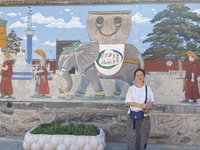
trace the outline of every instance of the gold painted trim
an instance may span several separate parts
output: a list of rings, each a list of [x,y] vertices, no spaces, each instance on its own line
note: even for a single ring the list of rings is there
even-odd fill
[[[95,95],[100,96],[106,95],[105,94],[104,90],[103,92],[95,92]]]
[[[124,60],[124,62],[129,63],[139,64],[138,59],[133,58],[129,57],[125,57]]]

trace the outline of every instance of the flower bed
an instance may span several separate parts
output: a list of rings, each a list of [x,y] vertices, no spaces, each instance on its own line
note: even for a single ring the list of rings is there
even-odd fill
[[[105,135],[104,131],[100,128],[98,128],[99,130],[99,135],[94,136],[76,135],[57,135],[37,134],[33,134],[31,133],[34,128],[32,129],[26,133],[24,140],[23,146],[25,150],[104,150],[105,146],[106,146],[105,139]]]

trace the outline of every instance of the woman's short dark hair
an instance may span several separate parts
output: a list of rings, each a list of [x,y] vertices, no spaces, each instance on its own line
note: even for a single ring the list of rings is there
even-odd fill
[[[137,72],[139,71],[143,72],[143,73],[145,77],[145,71],[142,69],[138,68],[134,73],[134,77],[135,77]]]

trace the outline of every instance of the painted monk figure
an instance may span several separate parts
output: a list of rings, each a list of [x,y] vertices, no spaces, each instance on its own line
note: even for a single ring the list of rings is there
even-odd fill
[[[185,100],[181,101],[184,102],[189,102],[189,99],[193,101],[189,103],[196,103],[199,98],[198,81],[197,79],[199,75],[199,71],[197,65],[195,61],[197,58],[196,54],[195,53],[191,51],[187,51],[186,54],[188,55],[189,59],[189,64],[186,69],[185,80],[186,85],[184,89],[183,87],[183,91],[185,91]]]
[[[1,96],[0,98],[11,98],[12,93],[13,95],[13,90],[11,78],[13,74],[13,70],[11,62],[9,59],[10,57],[11,59],[11,55],[7,52],[3,52],[4,58],[4,60],[3,65],[0,65],[1,73],[2,77],[0,87]]]
[[[48,71],[47,73],[47,67],[45,59],[46,58],[46,54],[44,50],[38,49],[34,51],[34,52],[38,54],[39,58],[39,63],[35,72],[34,73],[34,74],[36,78],[36,86],[35,93],[36,91],[36,96],[42,97],[46,95],[44,94],[49,94],[49,87],[47,75]]]

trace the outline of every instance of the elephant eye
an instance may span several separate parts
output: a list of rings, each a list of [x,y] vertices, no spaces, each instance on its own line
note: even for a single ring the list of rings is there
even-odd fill
[[[114,18],[114,22],[117,23],[121,23],[122,21],[121,17],[117,16]]]
[[[99,18],[98,16],[96,20],[97,24],[102,24],[104,20],[105,19],[101,16],[99,16]]]

